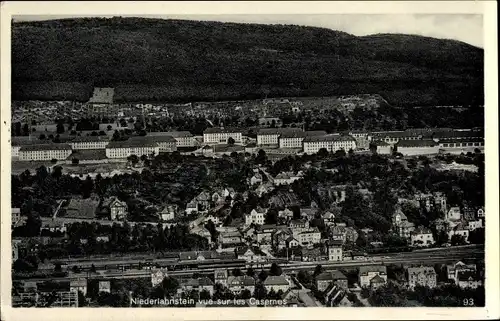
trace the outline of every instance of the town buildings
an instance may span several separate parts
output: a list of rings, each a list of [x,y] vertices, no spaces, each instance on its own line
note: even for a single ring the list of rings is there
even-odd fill
[[[412,267],[407,269],[408,277],[408,284],[411,289],[418,285],[421,286],[432,288],[436,287],[437,283],[437,276],[436,272],[433,267],[428,267],[421,266],[419,267]]]
[[[269,276],[264,280],[263,284],[266,289],[268,292],[272,290],[276,292],[280,291],[280,290],[284,292],[288,291],[290,288],[290,284],[288,280],[282,275],[278,276]]]
[[[106,136],[78,136],[69,142],[70,145],[73,150],[98,149],[105,149],[109,142],[109,138]]]
[[[257,208],[252,210],[249,214],[245,215],[245,225],[256,224],[263,225],[264,223],[265,217],[267,210],[259,207]]]
[[[150,156],[152,155],[155,156],[159,154],[160,148],[158,144],[154,142],[147,141],[146,139],[132,139],[134,140],[118,141],[111,141],[106,148],[106,156],[109,158],[119,158],[124,159],[132,155],[135,155],[139,157],[143,155]]]
[[[203,144],[228,144],[231,137],[233,139],[235,144],[242,144],[242,132],[236,129],[214,128],[209,128],[204,131],[203,136]]]
[[[331,284],[334,284],[338,286],[343,289],[347,289],[348,287],[348,281],[346,276],[341,272],[337,270],[332,270],[330,271],[324,272],[316,276],[316,284],[317,290],[322,292],[326,290]]]
[[[425,246],[429,246],[435,243],[432,231],[430,229],[422,227],[417,228],[417,229],[410,233],[410,237],[411,245],[414,246],[418,247]]]
[[[381,266],[362,266],[359,268],[359,272],[358,276],[359,280],[359,287],[377,287],[387,282],[387,270],[385,266],[379,265]]]
[[[304,146],[303,144],[304,153],[309,154],[314,154],[318,152],[322,149],[326,149],[326,151],[330,152],[334,152],[340,150],[348,151],[356,149],[356,140],[350,136],[343,136],[336,134],[331,134],[328,135],[311,136],[304,138]]]
[[[24,146],[19,148],[19,160],[24,161],[49,161],[53,159],[60,160],[65,160],[72,152],[72,147],[68,144],[61,144],[51,143],[49,144],[42,144],[30,145]]]

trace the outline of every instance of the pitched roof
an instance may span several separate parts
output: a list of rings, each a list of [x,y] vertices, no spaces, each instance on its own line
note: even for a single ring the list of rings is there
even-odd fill
[[[285,277],[281,275],[279,276],[268,276],[264,282],[262,283],[265,285],[289,285],[289,283]]]
[[[386,282],[384,278],[383,278],[378,275],[374,276],[370,281],[370,283],[384,283]]]
[[[436,274],[435,268],[427,266],[422,266],[420,267],[411,267],[407,269],[409,275],[414,274],[422,274],[420,273],[427,274]]]
[[[337,270],[333,270],[331,271],[323,272],[316,277],[316,280],[332,280],[347,279],[347,277],[341,272]]]
[[[219,133],[241,133],[242,131],[241,129],[229,128],[219,128],[213,127],[215,128],[208,128],[203,132],[204,134]]]
[[[37,144],[22,146],[19,151],[40,151],[59,150],[72,150],[71,146],[69,144],[53,143],[49,143],[45,144]]]
[[[469,281],[469,279],[472,279],[474,281],[478,280],[477,273],[473,271],[458,271],[457,275],[457,279],[460,281]]]
[[[400,147],[406,148],[417,147],[433,147],[439,145],[433,140],[428,139],[424,140],[402,140],[398,141],[397,146]]]
[[[260,135],[283,135],[283,134],[287,135],[291,135],[294,133],[299,133],[303,132],[302,129],[298,128],[262,128],[264,129],[259,129],[257,134]]]
[[[152,136],[146,135],[148,136],[134,136],[129,138],[129,141],[133,141],[133,140],[146,142],[153,143],[165,143],[163,142],[172,143],[176,143],[176,141],[174,137],[168,135],[164,135]]]
[[[110,140],[108,136],[76,136],[75,138],[68,142],[70,143],[89,142],[106,142]]]
[[[106,153],[104,149],[84,149],[80,150],[75,150],[66,158],[69,160],[73,159],[84,160],[100,160],[107,159]]]
[[[156,147],[159,145],[155,142],[149,141],[150,140],[144,138],[146,136],[142,136],[143,138],[141,139],[135,138],[137,139],[129,139],[125,141],[110,141],[107,147],[108,149],[113,148],[124,148],[145,147]]]
[[[170,136],[175,138],[192,137],[193,135],[188,131],[171,131],[169,132],[149,132],[148,131],[147,136],[151,137],[154,136]]]
[[[380,265],[374,265],[372,266],[363,266],[359,267],[359,274],[367,274],[368,272],[372,272],[387,273],[387,269],[386,266]]]
[[[348,136],[342,136],[338,134],[329,134],[327,135],[313,136],[309,136],[304,139],[304,143],[310,142],[314,142],[333,141],[355,141],[354,137]]]
[[[230,286],[238,286],[242,285],[247,286],[255,286],[255,282],[256,282],[254,278],[246,275],[242,276],[237,276],[239,277],[230,276],[228,277],[227,284]]]

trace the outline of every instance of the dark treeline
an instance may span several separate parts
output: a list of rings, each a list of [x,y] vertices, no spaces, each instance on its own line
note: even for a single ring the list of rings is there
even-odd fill
[[[460,42],[405,35],[384,35],[357,37],[329,29],[295,26],[245,24],[128,18],[88,18],[13,24],[13,94],[16,99],[48,99],[52,97],[63,97],[83,100],[92,86],[110,86],[116,88],[116,100],[121,101],[141,100],[168,101],[241,99],[281,96],[341,95],[371,92],[381,94],[393,105],[430,104],[483,104],[483,50]],[[32,82],[53,82],[57,85],[33,86]]]

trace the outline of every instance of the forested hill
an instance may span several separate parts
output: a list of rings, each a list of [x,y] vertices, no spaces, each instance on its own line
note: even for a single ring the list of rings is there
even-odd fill
[[[379,93],[394,105],[420,105],[483,104],[483,50],[461,42],[406,35],[384,34],[361,37],[327,29],[286,25],[268,25],[131,18],[83,18],[33,22],[16,22],[12,24],[12,70],[14,99],[43,99],[60,98],[86,100],[93,86],[108,86],[116,88],[116,99],[124,101],[149,100],[173,101],[241,99],[277,96],[320,96],[365,93]]]

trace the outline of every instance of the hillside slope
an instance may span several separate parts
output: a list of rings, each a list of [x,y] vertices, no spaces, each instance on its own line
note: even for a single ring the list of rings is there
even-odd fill
[[[380,93],[393,105],[458,104],[483,104],[483,50],[460,42],[407,35],[378,35],[359,37],[327,29],[296,26],[244,24],[134,18],[85,18],[35,22],[13,22],[12,41],[12,74],[14,99],[49,99],[53,97],[86,100],[92,86],[112,86],[116,88],[116,98],[123,101],[146,100],[210,100],[272,96],[322,96],[361,93]]]

